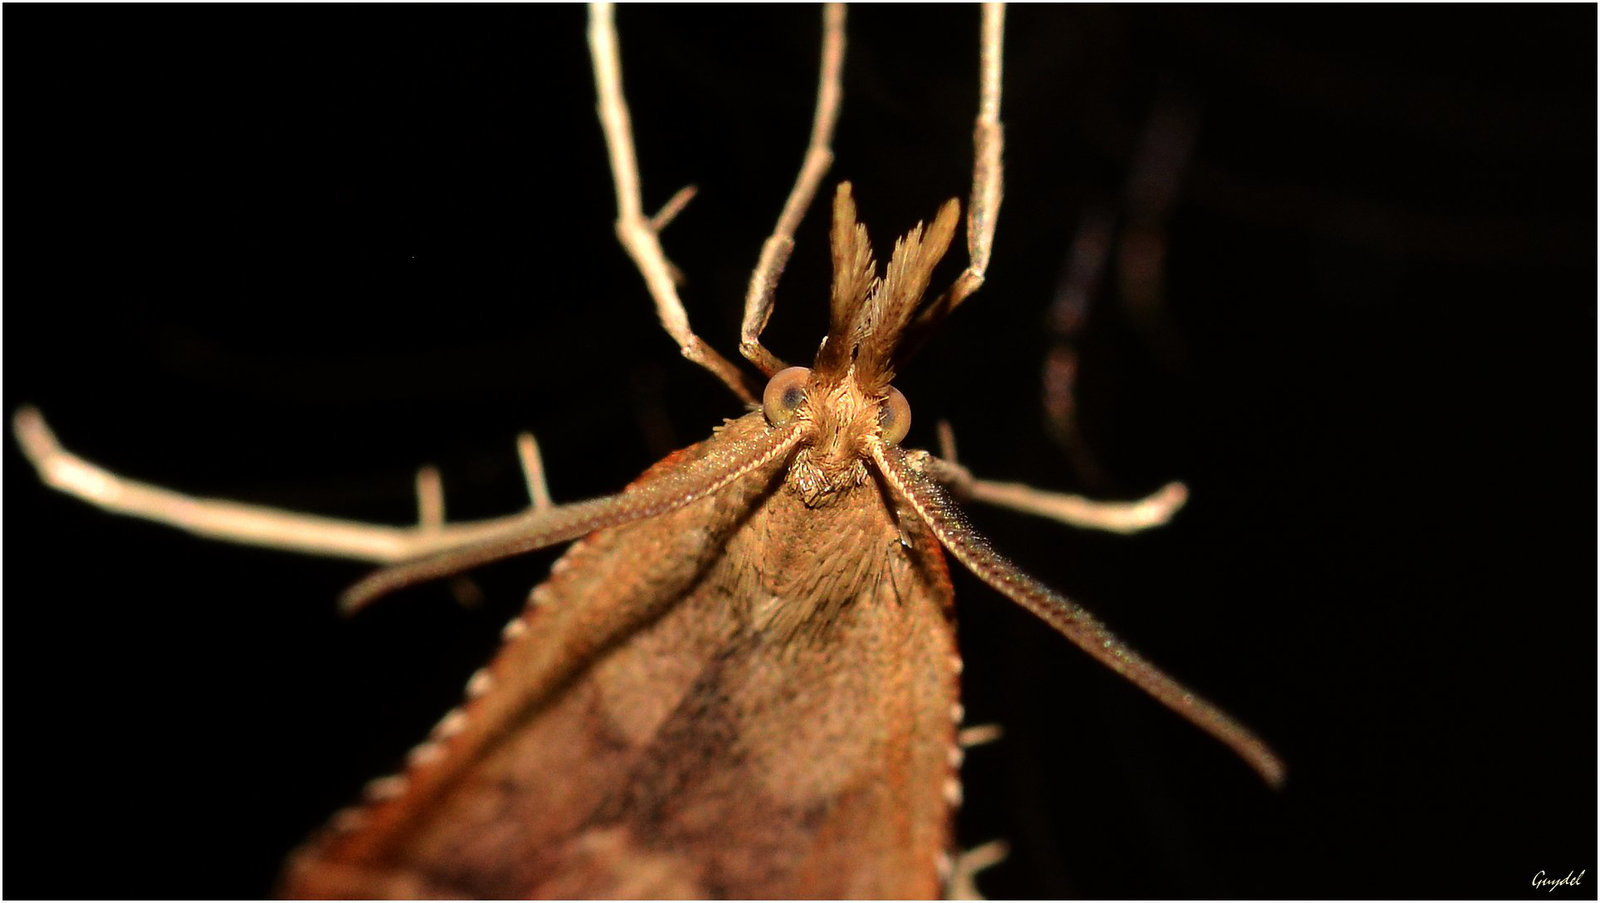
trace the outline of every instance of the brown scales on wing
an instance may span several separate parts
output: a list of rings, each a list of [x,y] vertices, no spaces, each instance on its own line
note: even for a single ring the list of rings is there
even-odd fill
[[[920,227],[898,243],[883,280],[873,279],[870,247],[844,185],[836,198],[833,327],[816,366],[834,381],[826,393],[808,392],[806,436],[790,460],[753,471],[721,491],[658,517],[596,532],[567,552],[524,616],[526,625],[486,669],[493,688],[464,706],[457,733],[437,740],[441,752],[414,760],[394,798],[368,804],[347,830],[329,829],[291,859],[282,890],[288,896],[803,897],[931,897],[940,891],[939,861],[949,848],[952,716],[958,694],[950,586],[938,543],[915,516],[884,495],[877,481],[825,470],[844,464],[864,472],[861,437],[878,433],[877,407],[888,388],[889,356],[955,226],[955,204],[948,204],[925,234]],[[651,469],[641,485],[692,461],[761,441],[775,429],[754,412]],[[811,468],[828,505],[796,489],[796,473]]]

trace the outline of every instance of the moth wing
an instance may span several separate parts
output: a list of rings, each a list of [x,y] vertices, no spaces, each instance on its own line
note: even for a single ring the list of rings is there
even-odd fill
[[[769,471],[660,518],[593,534],[569,551],[537,592],[524,629],[487,668],[484,692],[445,720],[396,785],[375,785],[385,798],[355,811],[291,859],[284,890],[291,896],[535,897],[927,897],[939,893],[938,860],[949,846],[951,711],[956,695],[948,581],[936,545],[919,534],[908,549],[875,492],[872,509],[806,509]],[[747,417],[683,455],[759,428]]]
[[[629,741],[614,730],[607,712],[630,709],[630,704],[608,696],[613,673],[659,683],[668,695],[675,671],[693,671],[710,648],[664,648],[648,628],[679,606],[772,485],[783,465],[780,459],[708,497],[654,518],[591,534],[570,547],[532,596],[494,660],[469,682],[466,702],[443,718],[426,741],[412,750],[402,773],[370,783],[363,803],[339,813],[325,829],[290,857],[278,891],[288,897],[504,897],[525,895],[529,882],[519,865],[568,832],[585,801],[626,778]],[[666,458],[635,482],[646,483],[689,461],[705,458],[757,439],[766,429],[759,413],[730,422],[705,441]],[[630,723],[652,717],[643,698]],[[639,653],[618,661],[616,651],[636,647]]]
[[[580,829],[543,851],[533,895],[545,897],[834,898],[930,898],[941,890],[940,861],[950,842],[957,676],[948,574],[932,537],[917,532],[906,542],[873,486],[847,504],[811,509],[786,488],[767,495],[684,603],[613,658],[627,705],[652,708],[650,718],[632,721],[637,731],[625,777],[603,788]],[[650,673],[653,649],[693,649],[668,687]]]
[[[662,831],[654,846],[691,850],[700,895],[739,898],[933,898],[941,894],[941,861],[950,846],[959,661],[956,654],[948,573],[936,542],[919,531],[903,537],[894,515],[871,482],[832,506],[809,510],[795,491],[774,492],[734,538],[717,574],[718,584],[733,586],[743,632],[706,668],[657,737],[648,770],[636,774],[634,796],[617,807],[630,831]]]

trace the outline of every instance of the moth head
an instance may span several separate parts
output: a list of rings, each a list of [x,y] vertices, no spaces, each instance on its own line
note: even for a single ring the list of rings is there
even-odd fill
[[[883,442],[893,445],[903,441],[909,430],[911,412],[905,396],[896,387],[888,386],[882,398],[841,399],[837,391],[825,394],[818,392],[818,403],[815,408],[810,404],[813,372],[811,368],[796,366],[781,370],[770,379],[763,393],[762,408],[767,421],[774,426],[784,426],[799,419],[813,423],[826,419],[842,420],[839,409],[848,404],[852,416],[857,408],[876,408],[877,433]],[[835,414],[832,418],[825,417],[829,413]],[[849,416],[852,421],[860,418]]]
[[[934,269],[948,249],[958,222],[959,204],[953,199],[945,203],[929,225],[919,224],[897,241],[886,269],[879,275],[866,229],[857,220],[850,184],[841,182],[834,197],[831,242],[834,266],[829,329],[812,367],[791,367],[773,375],[763,395],[764,417],[775,426],[797,423],[805,427],[795,469],[809,501],[865,481],[869,442],[878,441],[894,446],[905,438],[912,418],[905,396],[891,385],[896,358],[912,329]]]

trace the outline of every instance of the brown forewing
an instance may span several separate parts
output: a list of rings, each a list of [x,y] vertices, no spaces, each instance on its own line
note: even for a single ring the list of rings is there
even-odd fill
[[[808,509],[783,483],[779,465],[668,515],[587,536],[561,559],[477,687],[483,693],[444,721],[397,784],[379,785],[383,797],[337,823],[291,859],[283,890],[289,896],[654,897],[931,897],[939,892],[938,862],[949,846],[949,806],[957,683],[950,589],[941,553],[915,517],[897,517],[874,482],[849,490],[827,507]],[[769,428],[756,412],[653,468],[641,480],[723,443],[749,441]]]

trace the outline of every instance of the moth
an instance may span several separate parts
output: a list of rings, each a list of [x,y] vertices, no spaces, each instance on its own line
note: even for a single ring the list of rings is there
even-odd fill
[[[700,443],[668,457],[619,494],[564,507],[543,504],[532,450],[525,454],[537,504],[527,514],[476,524],[445,524],[427,504],[421,528],[391,530],[194,500],[98,472],[54,445],[36,413],[21,412],[17,431],[50,482],[106,505],[226,538],[398,563],[352,588],[345,601],[353,608],[401,585],[454,573],[520,551],[577,539],[506,631],[502,652],[468,682],[466,703],[446,714],[399,773],[372,781],[361,804],[344,811],[287,864],[282,889],[287,895],[400,896],[931,897],[957,873],[949,824],[959,788],[959,671],[945,553],[1243,755],[1272,783],[1283,769],[1254,736],[1126,649],[1090,616],[1002,559],[964,520],[949,490],[1001,501],[994,487],[934,454],[902,450],[911,406],[892,384],[923,338],[981,285],[1000,199],[1000,8],[985,10],[974,186],[964,219],[969,266],[947,291],[932,291],[933,271],[961,230],[961,204],[951,200],[883,253],[874,250],[846,182],[831,191],[833,277],[826,338],[808,367],[788,367],[759,341],[797,224],[827,174],[831,128],[839,109],[844,11],[827,10],[818,108],[805,166],[751,281],[739,350],[767,379],[759,384],[693,333],[656,235],[672,215],[644,216],[609,8],[597,7],[590,25],[598,96],[619,196],[619,235],[644,276],[664,325],[688,358],[716,375],[753,408]],[[1100,506],[1078,500],[1056,517],[1097,526],[1156,520],[1174,505],[1171,494],[1146,507]],[[1025,492],[1020,497],[1062,508],[1062,499]]]

